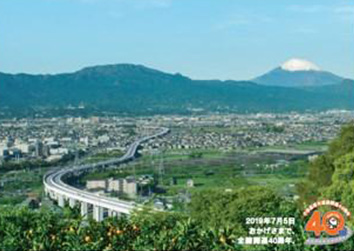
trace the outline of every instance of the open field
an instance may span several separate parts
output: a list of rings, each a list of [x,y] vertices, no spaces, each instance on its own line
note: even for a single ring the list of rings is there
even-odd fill
[[[40,198],[43,194],[43,190],[42,179],[43,175],[48,171],[50,167],[45,167],[31,170],[27,170],[13,171],[2,175],[1,178],[3,184],[0,191],[0,204],[9,204],[14,205],[20,203],[28,197],[26,196],[36,197]]]
[[[307,170],[307,158],[300,155],[279,153],[254,152],[222,152],[215,150],[202,150],[189,152],[184,150],[161,153],[160,155],[145,155],[134,163],[128,164],[128,168],[92,173],[81,178],[80,182],[83,187],[87,180],[97,179],[118,178],[122,178],[130,175],[138,177],[141,175],[153,175],[158,183],[158,189],[160,196],[168,196],[187,192],[185,191],[193,192],[205,189],[236,189],[252,185],[261,185],[275,187],[282,195],[294,195],[294,188],[295,184],[305,177]],[[193,180],[194,186],[187,186],[187,180]],[[165,191],[161,195],[160,191]]]
[[[101,152],[93,154],[89,156],[86,156],[84,160],[81,162],[86,163],[93,163],[102,161],[114,158],[117,158],[123,155],[123,152],[119,150],[112,150],[114,151],[105,152]]]

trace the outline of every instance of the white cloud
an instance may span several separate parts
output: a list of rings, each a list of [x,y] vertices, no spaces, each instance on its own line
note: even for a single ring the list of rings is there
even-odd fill
[[[108,12],[108,16],[114,19],[119,19],[124,17],[125,15],[124,16],[123,12],[114,10],[112,10]]]
[[[301,5],[292,5],[288,7],[288,10],[295,12],[302,13],[306,13],[310,14],[317,13],[321,12],[326,11],[329,9],[328,6],[320,5],[305,5],[307,6]]]
[[[300,27],[296,29],[295,28],[294,33],[296,33],[305,35],[309,35],[318,33],[318,31],[316,29],[307,27]]]
[[[288,6],[287,10],[293,12],[297,13],[313,15],[314,14],[326,14],[343,21],[348,22],[348,21],[353,22],[354,20],[354,5],[342,4],[336,4],[332,5],[294,5]]]
[[[263,16],[252,14],[238,14],[240,15],[235,15],[215,25],[214,28],[218,30],[224,30],[229,29],[240,26],[244,26],[254,24],[263,23],[261,24],[270,23],[274,21],[274,19],[268,16]]]
[[[354,6],[339,6],[341,7],[337,7],[334,11],[335,13],[342,14],[349,14],[354,15]]]
[[[155,7],[158,8],[166,8],[171,6],[172,2],[172,0],[123,0],[126,2],[132,2],[136,7],[143,8]]]
[[[171,6],[173,0],[76,0],[84,3],[90,4],[97,3],[109,2],[126,3],[130,4],[134,7],[141,8],[154,7],[161,8],[165,8]]]
[[[354,14],[354,5],[330,5],[332,6],[326,5],[292,5],[287,7],[288,10],[293,12],[306,13],[310,14],[328,12],[328,13],[341,14]]]
[[[218,30],[224,30],[233,27],[238,26],[242,26],[247,25],[251,23],[251,19],[245,17],[240,15],[241,16],[236,16],[226,21],[222,22],[218,23],[220,24],[215,25],[215,28]]]
[[[344,22],[348,23],[353,23],[354,21],[354,6],[351,6],[348,5],[344,6],[340,6],[334,9],[334,13]]]

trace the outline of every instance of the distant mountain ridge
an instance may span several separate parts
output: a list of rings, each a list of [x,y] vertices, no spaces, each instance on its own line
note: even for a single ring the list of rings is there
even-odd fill
[[[354,84],[352,80],[342,81],[335,85],[325,86],[311,86],[311,88],[292,88],[276,86],[265,86],[247,81],[193,80],[180,74],[169,74],[140,65],[124,64],[88,67],[72,73],[49,75],[12,74],[0,73],[0,116],[32,116],[39,113],[46,115],[63,115],[74,112],[81,115],[108,113],[135,115],[164,114],[186,114],[196,112],[274,112],[337,109],[345,109],[354,108],[350,99],[354,99],[354,93],[350,91]]]

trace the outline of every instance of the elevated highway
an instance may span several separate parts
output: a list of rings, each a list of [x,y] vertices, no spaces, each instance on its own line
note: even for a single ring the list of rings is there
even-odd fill
[[[169,128],[159,128],[158,132],[152,135],[143,137],[137,140],[130,145],[126,153],[122,157],[91,164],[87,164],[69,168],[57,168],[46,174],[43,179],[45,193],[52,199],[58,202],[59,206],[64,207],[67,202],[71,208],[80,205],[81,210],[81,216],[86,217],[92,212],[94,220],[100,221],[104,219],[105,215],[114,216],[121,214],[130,214],[134,209],[138,209],[140,206],[136,203],[98,195],[93,193],[76,188],[64,182],[64,178],[73,175],[79,175],[85,172],[108,168],[126,163],[135,159],[138,151],[138,147],[143,143],[158,137],[161,137],[169,133]]]

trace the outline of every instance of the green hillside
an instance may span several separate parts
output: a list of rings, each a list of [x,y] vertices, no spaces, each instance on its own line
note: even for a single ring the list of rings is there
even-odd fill
[[[337,109],[345,109],[354,108],[354,104],[350,100],[354,98],[354,92],[349,92],[354,85],[352,81],[347,81],[341,84],[329,86],[306,88],[293,88],[264,86],[245,81],[221,81],[217,80],[207,81],[190,79],[179,74],[170,74],[151,69],[138,65],[121,64],[104,66],[90,67],[73,73],[56,75],[0,74],[0,116],[25,116],[37,113],[57,115],[72,113],[81,115],[90,114],[99,114],[106,112],[135,115],[144,114],[184,113],[201,112],[274,112]]]

